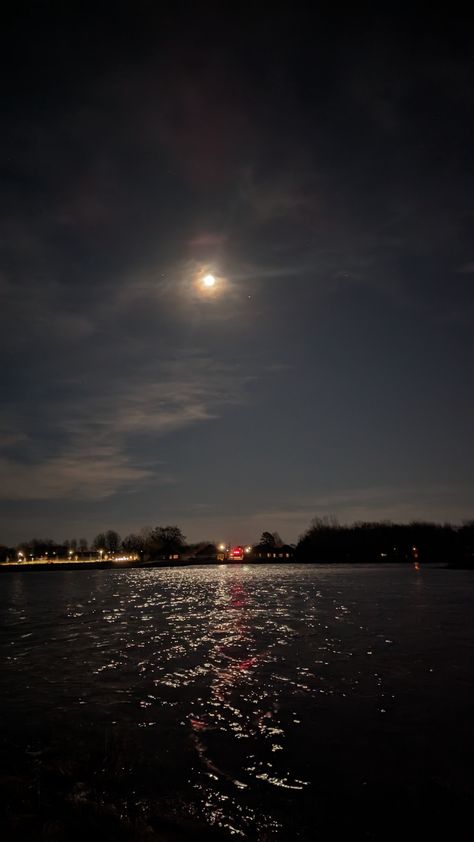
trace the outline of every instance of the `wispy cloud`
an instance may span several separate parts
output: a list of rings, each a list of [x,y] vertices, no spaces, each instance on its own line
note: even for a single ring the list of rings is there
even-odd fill
[[[246,170],[242,177],[240,188],[240,200],[248,213],[250,209],[256,223],[263,223],[277,220],[285,217],[300,218],[305,213],[314,215],[317,204],[315,196],[291,173],[281,173],[277,179],[273,173],[272,179],[259,177],[251,170]],[[306,184],[309,178],[306,173]]]
[[[17,461],[0,458],[0,498],[6,500],[49,500],[70,498],[75,499],[94,499],[99,500],[110,496],[120,489],[132,489],[138,483],[148,480],[152,475],[152,471],[132,464],[130,459],[117,444],[97,444],[73,441],[62,455],[36,464],[23,464]]]
[[[144,461],[136,455],[136,447],[144,436],[158,440],[171,433],[216,419],[230,405],[244,402],[246,385],[251,378],[236,366],[225,365],[210,359],[190,354],[184,358],[163,363],[155,373],[145,372],[138,383],[124,387],[118,380],[112,381],[99,394],[75,397],[48,406],[48,416],[43,422],[38,433],[33,429],[8,434],[4,441],[4,454],[0,461],[0,497],[5,500],[50,499],[102,499],[120,491],[132,491],[150,482],[167,483],[172,481],[173,467],[157,458]],[[42,432],[56,440],[55,452],[46,458],[36,458],[35,438]],[[11,411],[9,420],[20,428],[25,421],[20,412]],[[23,444],[23,459],[16,455],[15,444]],[[27,462],[24,458],[30,446],[31,455]]]
[[[474,274],[474,261],[473,261],[466,263],[459,268],[458,271],[461,274]]]
[[[188,245],[195,248],[213,248],[221,246],[226,242],[227,238],[226,234],[211,232],[203,232],[190,239]]]

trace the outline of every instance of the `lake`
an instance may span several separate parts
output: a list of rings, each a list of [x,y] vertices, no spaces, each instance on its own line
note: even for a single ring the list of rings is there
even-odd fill
[[[474,576],[468,571],[406,566],[226,565],[177,569],[3,573],[0,579],[2,712],[0,734],[3,839],[83,839],[85,833],[113,840],[164,840],[249,838],[258,840],[399,839],[401,835],[471,838],[462,821],[470,817],[473,794],[474,704]]]

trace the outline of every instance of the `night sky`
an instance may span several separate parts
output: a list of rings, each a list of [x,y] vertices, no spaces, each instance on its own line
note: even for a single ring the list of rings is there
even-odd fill
[[[293,542],[315,516],[336,515],[343,522],[370,519],[459,521],[473,516],[474,342],[473,38],[470,20],[446,18],[451,13],[347,15],[340,8],[326,14],[297,3],[269,7],[155,3],[13,3],[1,6],[1,263],[0,544],[33,537],[89,537],[109,527],[121,532],[176,522],[190,540],[254,541],[265,528]],[[210,272],[217,281],[206,290],[201,279]]]

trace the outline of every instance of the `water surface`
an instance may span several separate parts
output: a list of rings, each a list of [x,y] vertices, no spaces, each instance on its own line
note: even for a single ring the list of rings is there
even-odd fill
[[[5,802],[4,831],[17,839],[27,830],[35,838],[79,838],[86,828],[99,828],[104,839],[195,839],[205,832],[220,838],[240,837],[263,840],[335,838],[344,833],[354,839],[391,839],[408,830],[462,836],[462,823],[472,796],[474,630],[472,622],[474,578],[470,572],[430,568],[416,572],[412,566],[236,566],[200,568],[3,574],[0,581],[2,711],[0,757]]]

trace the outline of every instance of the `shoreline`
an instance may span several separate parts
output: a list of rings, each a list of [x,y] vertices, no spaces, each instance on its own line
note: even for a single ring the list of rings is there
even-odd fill
[[[211,566],[224,566],[235,567],[252,565],[253,566],[271,565],[276,567],[285,566],[314,566],[329,567],[350,566],[367,566],[381,568],[395,565],[400,566],[413,567],[413,562],[409,561],[386,562],[380,561],[346,561],[340,562],[308,561],[256,559],[247,559],[242,562],[220,561],[208,558],[206,559],[191,559],[183,561],[168,560],[160,560],[148,562],[81,561],[75,562],[65,561],[61,562],[15,563],[0,563],[0,572],[41,572],[85,570],[120,570],[166,568],[183,568]],[[473,565],[451,562],[435,562],[425,562],[420,566],[421,570],[426,567],[440,567],[444,569],[473,570]]]

